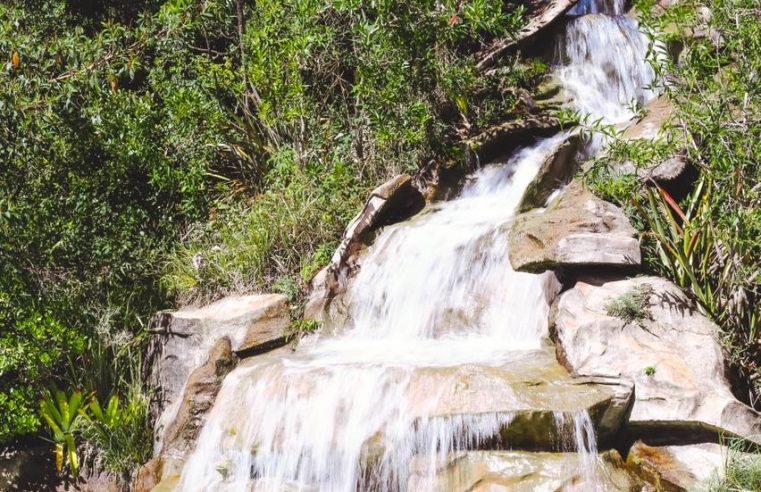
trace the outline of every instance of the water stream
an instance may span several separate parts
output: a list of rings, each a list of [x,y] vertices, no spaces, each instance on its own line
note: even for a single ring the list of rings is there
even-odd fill
[[[193,451],[184,467],[180,483],[182,491],[237,490],[313,490],[339,492],[362,490],[408,490],[412,461],[431,477],[453,451],[479,448],[512,420],[509,412],[449,415],[441,410],[448,389],[461,368],[505,367],[518,356],[540,349],[547,335],[547,276],[515,272],[510,268],[506,232],[521,198],[544,158],[569,134],[562,133],[516,152],[507,162],[489,165],[472,174],[458,198],[430,206],[411,220],[385,228],[362,260],[361,269],[347,289],[348,320],[337,335],[306,338],[296,352],[282,351],[245,361],[227,377]],[[645,87],[652,79],[652,72],[644,60],[647,44],[633,20],[621,14],[620,4],[583,1],[559,42],[557,74],[579,110],[614,125],[631,119],[630,101],[643,102],[652,96]],[[592,424],[584,411],[570,416],[560,412],[554,417],[569,434],[558,447],[578,452],[582,478],[595,490],[596,446]],[[424,479],[414,490],[427,489]]]

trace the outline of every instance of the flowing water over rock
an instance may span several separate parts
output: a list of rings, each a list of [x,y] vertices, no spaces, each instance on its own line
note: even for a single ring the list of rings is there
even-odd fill
[[[192,454],[183,468],[181,490],[313,490],[328,491],[432,489],[436,472],[458,450],[479,449],[488,444],[510,445],[519,422],[546,422],[545,437],[554,427],[553,448],[578,453],[578,466],[589,491],[597,489],[595,429],[588,410],[611,398],[604,390],[593,386],[581,388],[545,358],[549,303],[556,287],[552,276],[513,272],[509,264],[507,230],[520,200],[548,152],[569,135],[560,134],[517,152],[508,162],[487,166],[473,174],[457,199],[433,205],[409,221],[385,228],[368,252],[347,291],[348,319],[332,336],[306,338],[295,352],[283,350],[245,362],[227,377]],[[585,14],[569,22],[559,55],[563,65],[556,70],[580,110],[609,123],[621,123],[633,116],[626,104],[650,97],[643,87],[652,77],[643,60],[647,44],[630,18]],[[593,12],[620,13],[620,6],[590,4],[575,14]]]

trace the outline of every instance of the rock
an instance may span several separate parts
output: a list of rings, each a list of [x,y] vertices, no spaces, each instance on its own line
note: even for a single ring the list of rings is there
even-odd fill
[[[562,81],[555,74],[549,74],[543,81],[534,91],[533,98],[535,109],[542,111],[549,111],[558,110],[569,105],[572,102],[571,97],[563,87]]]
[[[667,96],[659,96],[646,104],[644,109],[646,113],[644,117],[634,122],[626,128],[622,136],[625,140],[642,139],[652,140],[663,136],[662,130],[664,123],[671,119],[674,111],[673,105]]]
[[[672,118],[674,111],[673,105],[666,96],[659,96],[648,103],[645,107],[645,116],[627,127],[622,136],[623,141],[644,140],[652,141],[665,138],[664,125]],[[614,175],[620,175],[637,174],[640,180],[645,181],[650,179],[661,182],[671,181],[681,176],[686,167],[686,159],[684,153],[680,152],[663,161],[649,166],[638,168],[632,161],[616,162],[612,163],[612,171]]]
[[[217,341],[210,351],[206,363],[192,372],[189,377],[185,386],[181,403],[174,418],[168,426],[165,433],[162,454],[166,456],[180,457],[191,451],[205,420],[206,413],[211,409],[221,386],[224,378],[235,366],[236,358],[232,350],[231,340],[227,337],[223,337]]]
[[[425,201],[422,195],[413,185],[412,178],[406,174],[402,174],[381,185],[371,192],[362,211],[350,222],[345,231],[341,242],[331,260],[331,265],[342,265],[347,263],[348,259],[356,253],[358,248],[365,243],[370,232],[381,227],[406,219],[418,212],[424,207]]]
[[[727,448],[715,443],[708,443],[666,446],[649,446],[638,440],[630,449],[627,458],[627,463],[641,475],[660,490],[671,492],[680,492],[694,489],[694,487],[709,480],[714,476],[724,474],[724,466],[729,452]]]
[[[279,294],[236,296],[226,298],[201,308],[187,308],[176,311],[166,311],[158,313],[151,322],[150,331],[153,335],[149,345],[144,370],[147,378],[156,390],[151,403],[151,413],[156,423],[154,434],[156,440],[155,453],[159,451],[164,430],[174,414],[180,399],[180,394],[191,371],[203,364],[213,344],[223,337],[229,337],[232,351],[245,356],[275,348],[284,344],[287,331],[290,325],[290,314],[286,297]]]
[[[599,440],[605,442],[614,436],[626,419],[630,408],[633,388],[628,382],[613,378],[572,378],[557,362],[549,349],[517,354],[501,368],[475,365],[418,368],[412,373],[407,391],[407,398],[411,403],[409,413],[416,419],[415,430],[421,435],[438,432],[446,422],[473,422],[470,427],[478,429],[477,421],[486,415],[497,419],[496,445],[503,447],[555,450],[563,446],[573,426],[573,417],[583,412],[588,413]],[[432,406],[430,395],[433,391],[438,396]]]
[[[447,159],[449,160],[431,160],[416,173],[414,179],[414,185],[421,193],[427,203],[449,199],[457,195],[461,189],[465,177],[471,169],[463,160]]]
[[[329,265],[313,279],[311,293],[305,309],[305,317],[322,321],[330,317],[325,315],[333,298],[344,290],[349,275],[358,267],[354,261],[358,252],[369,243],[371,233],[384,226],[404,220],[419,212],[425,205],[425,198],[413,184],[412,178],[406,174],[402,174],[381,185],[371,192],[362,211],[349,223],[343,235],[342,240],[334,254]]]
[[[509,259],[514,270],[536,272],[560,267],[599,266],[628,266],[639,265],[641,261],[639,243],[636,232],[619,208],[598,198],[574,181],[570,184],[543,210],[536,210],[517,215],[509,233]]]
[[[553,192],[570,181],[576,169],[573,164],[572,159],[578,148],[579,139],[577,135],[572,135],[567,139],[559,142],[547,155],[535,177],[525,190],[518,212],[525,212],[545,205],[547,200]]]
[[[560,0],[538,1],[534,0],[530,5],[530,14],[528,23],[514,36],[498,39],[493,42],[485,49],[478,53],[476,57],[478,61],[476,67],[477,71],[482,71],[493,65],[499,57],[508,50],[528,40],[547,27],[564,14],[568,10],[576,4],[577,0]]]
[[[10,490],[35,492],[42,490],[55,490],[61,481],[55,470],[54,459],[54,453],[52,444],[25,443],[24,445],[10,445],[0,449],[0,491]]]
[[[409,490],[426,490],[432,492],[533,492],[538,490],[586,492],[592,490],[603,492],[644,490],[642,481],[628,472],[616,451],[606,452],[596,460],[596,469],[587,477],[576,453],[557,453],[514,451],[470,451],[452,454],[445,465],[439,467],[431,478],[423,463],[416,459],[412,465],[413,471],[409,483]]]
[[[550,115],[527,115],[516,117],[491,127],[466,141],[469,151],[474,155],[473,160],[477,162],[485,163],[502,157],[521,145],[530,143],[536,136],[548,136],[560,130],[562,125],[559,119]]]
[[[162,476],[162,459],[159,457],[154,457],[139,468],[134,482],[132,492],[151,492],[161,480]]]
[[[726,365],[719,337],[720,329],[697,310],[691,301],[672,282],[654,277],[640,277],[625,280],[581,279],[569,290],[562,294],[554,311],[554,324],[561,358],[575,374],[629,378],[636,384],[635,401],[627,427],[634,435],[661,434],[681,429],[692,433],[702,430],[739,436],[761,444],[761,415],[733,398],[725,372]],[[629,307],[625,310],[620,307],[627,298]],[[631,296],[639,292],[638,301]]]

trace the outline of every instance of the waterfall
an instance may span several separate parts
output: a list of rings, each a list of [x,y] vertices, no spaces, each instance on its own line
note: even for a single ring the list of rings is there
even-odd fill
[[[362,490],[408,490],[411,464],[422,468],[430,476],[455,451],[478,448],[511,422],[510,413],[483,413],[468,415],[439,415],[434,412],[454,378],[447,376],[460,367],[501,367],[517,355],[539,349],[547,335],[547,276],[512,271],[508,259],[507,230],[525,190],[545,158],[568,134],[562,133],[516,152],[507,162],[489,165],[473,173],[456,199],[431,205],[408,221],[385,228],[368,251],[346,293],[348,319],[337,335],[306,338],[295,352],[279,351],[245,361],[226,378],[193,452],[183,468],[180,486],[185,491],[232,490],[313,490],[339,492]],[[585,0],[575,7],[559,46],[555,71],[579,110],[614,125],[632,118],[629,102],[646,102],[653,73],[644,59],[648,44],[631,18],[621,15],[620,0],[607,4]],[[596,443],[590,417],[583,412],[575,415],[555,414],[558,427],[566,430],[560,448],[579,452],[581,474],[590,491],[595,489]]]

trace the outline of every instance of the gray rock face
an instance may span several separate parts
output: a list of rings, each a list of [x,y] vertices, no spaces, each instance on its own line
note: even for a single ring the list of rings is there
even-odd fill
[[[719,339],[719,328],[696,310],[690,300],[672,282],[654,277],[641,277],[623,280],[579,280],[573,288],[562,294],[556,306],[554,324],[561,359],[577,374],[630,378],[635,384],[635,400],[628,426],[634,433],[647,432],[661,427],[716,431],[742,436],[755,442],[761,442],[761,415],[734,399],[725,372],[725,362]],[[646,292],[637,301],[632,298],[634,292]]]
[[[156,440],[155,453],[159,452],[165,430],[176,414],[180,400],[181,393],[191,372],[202,365],[207,358],[210,350],[219,339],[226,337],[230,339],[232,351],[244,355],[265,351],[285,344],[285,337],[290,324],[290,314],[286,297],[279,294],[256,295],[228,297],[204,307],[162,312],[155,317],[151,325],[152,338],[146,360],[145,372],[152,386],[157,390],[151,405],[151,412],[156,420],[154,435]]]
[[[168,454],[175,453],[183,455],[191,450],[205,419],[205,415],[212,406],[224,378],[234,367],[236,363],[236,358],[232,351],[231,340],[227,337],[223,337],[217,341],[210,351],[206,363],[192,372],[188,378],[176,416],[167,428],[164,439],[163,453]]]
[[[412,178],[406,174],[402,174],[381,185],[371,192],[362,211],[349,223],[343,235],[342,240],[327,267],[318,273],[312,281],[311,293],[305,308],[305,318],[322,320],[326,319],[325,314],[333,298],[345,289],[347,279],[356,267],[355,261],[357,253],[367,242],[371,233],[378,228],[406,219],[418,212],[425,206],[425,198],[413,184]]]
[[[639,265],[641,261],[640,249],[635,230],[619,208],[594,196],[575,181],[569,185],[543,210],[536,210],[518,215],[510,230],[509,260],[515,270],[536,272],[559,267],[596,266],[624,266]]]

